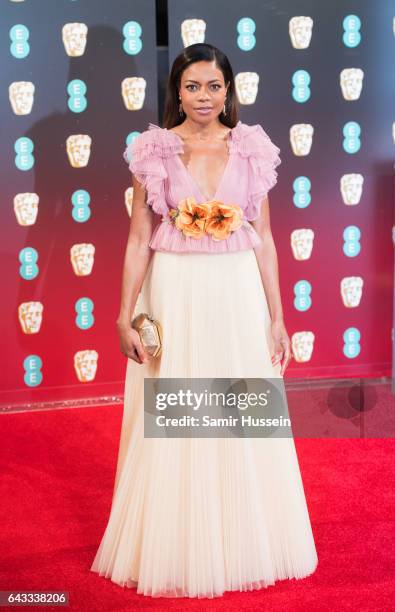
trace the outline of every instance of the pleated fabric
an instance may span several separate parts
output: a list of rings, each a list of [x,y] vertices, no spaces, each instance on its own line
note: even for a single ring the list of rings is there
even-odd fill
[[[185,236],[170,222],[158,224],[150,239],[149,246],[154,250],[171,252],[216,253],[239,251],[253,248],[262,242],[260,236],[249,222],[255,220],[259,217],[263,199],[276,184],[278,174],[276,169],[281,162],[279,155],[280,150],[260,124],[250,125],[238,121],[236,126],[229,130],[227,142],[229,158],[220,180],[214,199],[229,204],[236,204],[242,208],[244,224],[236,231],[232,232],[228,238],[214,241],[211,236],[205,235],[199,239]],[[179,135],[169,129],[150,123],[147,129],[137,136],[124,150],[123,157],[129,168],[147,192],[147,205],[167,222],[169,210],[176,208],[180,201],[187,197],[193,197],[200,203],[204,201],[197,185],[179,157],[184,151],[184,144]]]
[[[149,312],[162,323],[163,331],[163,351],[160,357],[141,365],[128,358],[126,372],[124,409],[114,492],[109,520],[90,570],[123,587],[136,588],[137,593],[151,596],[211,598],[220,596],[226,591],[248,591],[264,588],[282,579],[307,577],[315,570],[318,560],[293,438],[144,438],[143,377],[280,377],[280,365],[273,367],[271,363],[270,315],[254,250],[212,254],[200,253],[182,254],[154,251],[134,312]]]

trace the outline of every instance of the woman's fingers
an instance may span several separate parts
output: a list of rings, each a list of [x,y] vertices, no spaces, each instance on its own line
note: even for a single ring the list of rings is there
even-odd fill
[[[291,348],[288,342],[284,353],[284,358],[282,364],[280,373],[281,373],[282,376],[285,371],[291,358]]]

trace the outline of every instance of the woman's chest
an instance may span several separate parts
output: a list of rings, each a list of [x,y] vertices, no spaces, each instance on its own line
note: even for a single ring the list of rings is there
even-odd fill
[[[183,153],[178,155],[188,174],[197,186],[201,194],[208,200],[214,198],[227,167],[229,159],[228,147],[224,148],[223,144],[210,147],[204,146],[194,146]]]
[[[167,178],[165,182],[166,199],[169,206],[176,207],[181,200],[189,196],[194,196],[197,202],[201,202],[214,199],[229,203],[239,204],[243,209],[247,206],[248,192],[248,168],[246,160],[234,154],[219,157],[214,154],[210,155],[204,155],[182,156],[175,155],[164,160],[167,172]]]

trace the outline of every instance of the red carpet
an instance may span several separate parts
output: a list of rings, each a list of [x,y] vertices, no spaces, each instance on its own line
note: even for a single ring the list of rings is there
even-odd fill
[[[122,410],[122,405],[103,407],[0,415],[1,452],[1,485],[0,590],[64,590],[69,592],[70,604],[67,609],[90,612],[144,609],[155,610],[212,610],[321,611],[388,611],[393,609],[394,583],[394,497],[393,493],[394,449],[392,440],[295,440],[319,559],[317,571],[307,579],[281,581],[263,590],[244,593],[226,593],[223,597],[210,600],[154,598],[136,595],[135,590],[124,589],[88,570],[107,522],[111,502]],[[50,611],[60,608],[46,607]]]

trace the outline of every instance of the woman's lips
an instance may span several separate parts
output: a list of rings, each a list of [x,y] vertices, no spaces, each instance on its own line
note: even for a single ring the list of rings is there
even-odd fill
[[[210,107],[199,107],[201,108],[196,108],[196,112],[198,112],[200,114],[207,114],[211,112],[212,108]]]

